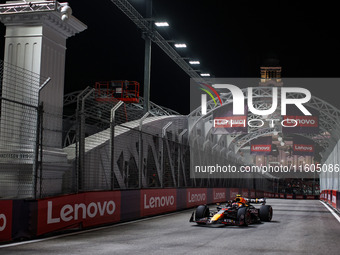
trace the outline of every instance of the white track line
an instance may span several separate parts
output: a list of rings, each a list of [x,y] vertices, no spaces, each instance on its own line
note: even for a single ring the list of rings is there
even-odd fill
[[[85,233],[97,231],[105,229],[112,228],[120,226],[125,225],[136,223],[144,221],[153,220],[159,218],[165,217],[177,214],[179,214],[192,209],[188,209],[182,211],[170,213],[165,214],[151,217],[134,220],[107,226],[90,229],[77,231],[72,233],[62,234],[50,237],[25,241],[15,243],[11,243],[3,245],[0,245],[0,249],[3,248],[18,246],[26,244],[34,243],[51,240],[60,238],[65,237],[82,234]]]
[[[335,213],[333,209],[330,208],[327,204],[320,200],[320,201],[332,214],[338,221],[340,224],[340,219],[339,215]]]

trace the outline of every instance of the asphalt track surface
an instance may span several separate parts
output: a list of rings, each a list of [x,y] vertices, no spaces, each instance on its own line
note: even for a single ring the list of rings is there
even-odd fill
[[[80,254],[84,255],[105,254],[196,254],[282,254],[340,254],[340,223],[320,201],[267,199],[267,204],[273,205],[274,213],[272,222],[242,227],[233,226],[223,227],[216,227],[198,226],[189,222],[192,210],[188,210],[175,213],[106,227],[88,231],[75,233],[39,240],[34,240],[8,247],[0,247],[0,254],[46,254],[51,255]]]

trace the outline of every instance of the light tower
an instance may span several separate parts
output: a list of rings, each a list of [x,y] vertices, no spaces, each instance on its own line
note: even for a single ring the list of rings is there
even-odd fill
[[[2,90],[2,97],[7,99],[1,102],[1,118],[0,135],[7,134],[8,139],[5,144],[0,144],[0,150],[11,157],[2,157],[0,163],[19,164],[26,166],[6,171],[6,177],[11,183],[1,183],[3,179],[0,175],[0,194],[10,197],[32,197],[35,191],[33,176],[35,175],[33,167],[36,162],[30,155],[35,151],[36,142],[30,135],[31,130],[35,130],[37,125],[37,119],[28,108],[22,107],[22,104],[37,105],[43,102],[44,112],[49,113],[43,121],[43,128],[44,132],[43,141],[44,146],[43,151],[44,162],[67,162],[66,154],[62,150],[62,121],[66,43],[67,38],[85,30],[86,26],[72,15],[72,10],[68,4],[55,1],[45,1],[33,0],[29,1],[8,1],[0,6],[0,21],[6,26],[4,63]],[[56,179],[63,175],[63,168],[53,169],[53,167],[46,170],[54,172]],[[49,84],[40,91],[39,87],[47,77],[51,78]],[[54,189],[59,185],[56,180]],[[12,120],[15,115],[15,121]]]

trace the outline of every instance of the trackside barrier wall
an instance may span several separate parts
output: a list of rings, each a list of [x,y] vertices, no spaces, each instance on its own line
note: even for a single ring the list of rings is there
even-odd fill
[[[54,231],[60,229],[64,229],[70,227],[84,227],[84,228],[107,223],[112,223],[120,221],[121,199],[120,191],[114,191],[110,192],[92,192],[60,197],[55,198],[38,200],[37,221],[37,225],[36,234],[39,235]]]
[[[325,202],[331,206],[335,209],[339,211],[340,211],[340,192],[336,190],[322,190],[320,194],[320,200],[324,201]]]
[[[8,241],[12,239],[12,201],[10,200],[6,201],[5,199],[4,201],[0,201],[0,241]]]
[[[327,203],[335,209],[339,210],[340,203],[339,202],[340,179],[339,165],[340,153],[340,140],[338,140],[332,151],[329,155],[323,165],[329,166],[333,166],[327,171],[322,171],[320,174],[320,191],[321,189],[320,198],[321,200]]]
[[[4,200],[0,201],[0,242],[30,238],[57,231],[71,229],[78,229],[126,221],[195,207],[201,204],[209,204],[228,201],[235,198],[237,194],[250,195],[250,197],[259,197],[263,196],[273,198],[280,194],[237,188],[192,188],[170,189],[151,189],[89,192],[34,200]],[[317,198],[312,195],[310,198],[304,197],[308,199]],[[296,198],[292,194],[291,198]],[[333,195],[335,198],[340,196]]]

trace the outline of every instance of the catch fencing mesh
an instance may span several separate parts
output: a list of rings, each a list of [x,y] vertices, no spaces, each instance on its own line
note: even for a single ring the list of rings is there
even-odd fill
[[[221,179],[202,179],[190,177],[190,151],[187,116],[180,115],[168,109],[152,104],[149,113],[145,114],[141,103],[123,103],[113,98],[104,101],[96,100],[95,88],[88,87],[76,95],[73,107],[65,106],[63,110],[40,99],[40,93],[47,78],[0,61],[1,77],[1,85],[0,96],[1,104],[0,127],[0,199],[27,198],[41,198],[63,194],[72,194],[86,191],[155,188],[208,187],[225,187],[254,188],[271,191],[273,187],[271,180]]]

